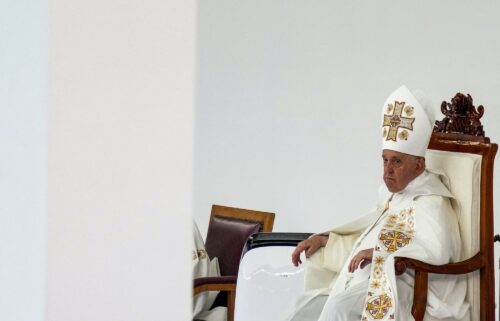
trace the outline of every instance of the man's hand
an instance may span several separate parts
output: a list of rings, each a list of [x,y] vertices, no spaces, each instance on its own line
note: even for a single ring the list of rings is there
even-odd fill
[[[364,249],[366,250],[362,250],[355,255],[352,259],[350,263],[348,268],[349,272],[353,272],[359,267],[362,269],[372,261],[373,249]]]
[[[292,254],[292,262],[295,267],[302,263],[300,255],[304,250],[306,258],[308,258],[316,252],[320,247],[324,247],[328,241],[329,235],[315,235],[310,238],[299,243]]]

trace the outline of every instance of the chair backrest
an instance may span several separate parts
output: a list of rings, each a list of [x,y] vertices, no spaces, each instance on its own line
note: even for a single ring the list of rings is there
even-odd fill
[[[213,205],[205,244],[206,250],[210,258],[217,257],[219,264],[221,275],[237,275],[241,256],[246,240],[253,234],[259,232],[271,232],[273,227],[275,213],[250,210],[230,207],[217,205]]]
[[[426,155],[426,162],[428,169],[444,173],[448,181],[448,187],[455,198],[452,202],[452,206],[458,218],[461,238],[462,242],[462,254],[461,261],[471,258],[479,251],[480,219],[480,199],[479,195],[476,191],[480,190],[481,167],[482,157],[475,154],[456,152],[450,152],[435,150],[429,150]],[[480,301],[479,292],[480,280],[478,271],[467,274],[467,300],[471,305],[471,310],[472,320],[479,320],[479,305]]]
[[[467,274],[467,299],[471,306],[471,320],[494,320],[494,275],[493,234],[493,164],[498,145],[490,143],[489,138],[485,137],[479,119],[483,114],[484,110],[482,106],[478,106],[478,113],[472,103],[472,98],[468,95],[457,94],[452,100],[451,104],[443,102],[441,109],[446,116],[442,121],[436,123],[435,131],[431,139],[426,157],[426,164],[429,169],[443,172],[449,181],[448,186],[455,198],[452,205],[458,217],[462,242],[462,260],[466,260],[480,253],[481,267],[478,271]]]

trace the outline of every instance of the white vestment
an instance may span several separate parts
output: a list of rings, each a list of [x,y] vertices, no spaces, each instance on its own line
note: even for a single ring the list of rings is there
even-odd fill
[[[202,237],[195,222],[193,222],[193,230],[192,259],[192,264],[193,278],[206,277],[211,277],[220,276],[220,272],[217,258],[210,259],[206,251]],[[213,309],[210,309],[216,298],[218,291],[205,291],[193,297],[193,320],[212,321],[225,321],[227,318],[227,308],[223,307],[217,307]]]
[[[413,258],[428,263],[437,265],[460,261],[461,247],[457,218],[451,207],[450,200],[452,196],[436,174],[426,171],[410,182],[402,192],[391,194],[384,185],[380,188],[378,208],[360,219],[329,232],[329,239],[325,247],[317,251],[307,262],[305,274],[306,290],[298,302],[297,308],[288,320],[297,321],[332,321],[383,320],[412,321],[411,308],[413,297],[414,270],[408,270],[400,276],[395,275],[393,258],[397,256]],[[465,276],[429,274],[428,294],[425,320],[468,321],[470,318],[469,305],[465,302],[466,282]],[[348,273],[348,266],[353,256],[363,249],[373,249],[372,263],[352,273]]]

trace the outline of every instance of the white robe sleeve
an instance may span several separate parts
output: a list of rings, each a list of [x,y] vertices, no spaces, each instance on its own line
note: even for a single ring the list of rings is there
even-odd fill
[[[305,290],[324,289],[329,289],[331,285],[344,265],[345,261],[349,256],[354,244],[359,236],[359,233],[343,235],[332,232],[330,232],[328,241],[325,247],[318,250],[308,261],[305,272]]]

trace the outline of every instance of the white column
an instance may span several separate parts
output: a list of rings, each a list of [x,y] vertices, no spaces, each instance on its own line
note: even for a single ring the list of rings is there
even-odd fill
[[[45,296],[46,182],[46,159],[47,137],[46,131],[47,105],[47,5],[45,1],[13,0],[0,1],[0,321],[43,321]]]
[[[195,1],[143,0],[120,1],[100,0],[49,0],[50,26],[49,138],[48,167],[48,228],[47,321],[123,321],[188,320],[190,315],[191,278],[189,248],[191,202],[194,63]]]

